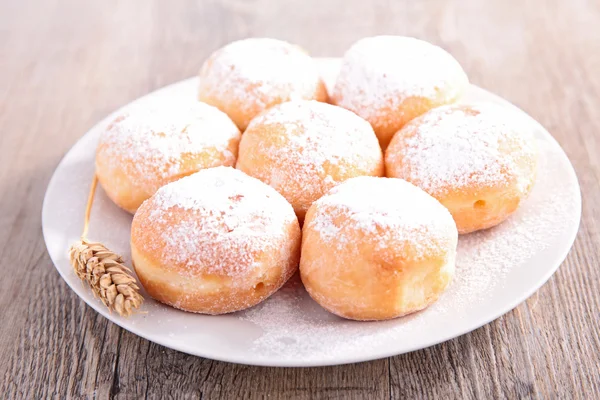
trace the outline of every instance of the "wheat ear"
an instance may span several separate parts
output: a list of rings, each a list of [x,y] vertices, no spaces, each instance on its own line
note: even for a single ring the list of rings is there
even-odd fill
[[[89,241],[86,237],[88,232],[90,215],[98,180],[96,175],[94,175],[86,207],[83,232],[80,240],[73,244],[69,251],[69,257],[75,272],[80,279],[88,284],[92,290],[94,295],[99,298],[110,310],[126,317],[131,315],[134,309],[138,308],[143,303],[143,298],[139,292],[139,287],[131,270],[125,265],[121,256],[114,253],[101,243]]]

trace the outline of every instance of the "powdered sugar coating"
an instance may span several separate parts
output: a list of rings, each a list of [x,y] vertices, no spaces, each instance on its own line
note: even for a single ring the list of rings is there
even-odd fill
[[[434,196],[444,196],[451,192],[472,191],[480,191],[494,187],[500,188],[515,187],[522,196],[530,189],[534,178],[537,150],[531,129],[516,115],[506,108],[489,103],[479,103],[468,105],[453,105],[440,107],[432,110],[411,122],[395,135],[386,152],[386,162],[388,174],[408,180]]]
[[[242,138],[237,168],[259,179],[273,187],[285,197],[294,207],[296,211],[305,212],[313,201],[319,198],[328,190],[337,184],[349,178],[361,175],[381,175],[383,171],[382,153],[372,128],[367,122],[348,110],[316,101],[295,101],[281,104],[270,109],[253,120]]]
[[[391,110],[398,110],[407,98],[413,97],[430,99],[436,104],[443,104],[455,101],[462,93],[468,83],[468,78],[457,61],[443,49],[427,42],[410,37],[394,36],[377,36],[360,39],[345,53],[342,65],[332,96],[337,104],[354,112],[372,123],[384,124]]]
[[[240,131],[227,115],[212,106],[190,99],[169,96],[151,99],[135,103],[127,108],[106,128],[99,141],[97,157],[102,157],[102,164],[113,170],[122,171],[133,182],[147,193],[152,194],[161,186],[183,174],[188,174],[201,167],[211,167],[221,165],[234,165],[237,156],[231,150],[239,141]],[[206,155],[207,165],[198,165],[196,160],[202,156]]]
[[[352,242],[356,239],[355,232],[359,231],[376,248],[385,248],[392,245],[397,247],[395,251],[406,254],[406,258],[418,260],[456,247],[457,231],[451,215],[438,201],[417,187],[401,179],[369,177],[356,177],[337,186],[313,204],[312,217],[308,220],[305,229],[318,233],[320,241],[339,250],[352,251],[358,247]],[[406,249],[399,248],[406,245]],[[453,250],[448,253],[455,254]]]
[[[285,101],[305,99],[314,99],[322,84],[316,62],[299,47],[283,41],[269,38],[250,38],[232,42],[214,53],[203,66],[200,72],[200,98],[208,101],[212,99],[226,107],[228,103],[234,103],[237,112],[252,117],[268,107]]]
[[[151,198],[143,204],[137,214],[132,235],[138,248],[145,253],[158,256],[158,262],[164,267],[185,276],[195,276],[206,274],[235,277],[251,273],[267,252],[279,253],[289,239],[288,232],[289,225],[298,223],[290,205],[272,188],[232,168],[219,167],[204,170],[163,187]],[[281,253],[282,263],[289,254]]]

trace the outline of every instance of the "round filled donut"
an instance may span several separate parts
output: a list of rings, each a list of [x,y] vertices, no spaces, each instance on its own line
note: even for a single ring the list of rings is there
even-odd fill
[[[455,220],[459,233],[467,233],[492,227],[502,222],[516,210],[521,202],[530,192],[536,176],[537,148],[531,129],[518,114],[508,109],[491,103],[452,105],[434,109],[409,123],[395,135],[386,151],[386,168],[388,176],[405,179],[429,193],[447,207]]]
[[[142,102],[128,107],[117,116],[101,133],[95,157],[96,173],[100,183],[111,200],[126,211],[134,213],[141,204],[164,185],[205,168],[235,165],[240,137],[240,131],[227,115],[216,108],[193,99],[188,100],[169,97]]]
[[[451,55],[441,48],[427,42],[410,37],[394,36],[376,36],[362,39],[355,43],[344,55],[340,72],[331,96],[333,103],[352,111],[371,123],[384,151],[394,134],[410,120],[437,106],[453,103],[462,96],[468,85],[468,78],[459,64]]]
[[[199,99],[220,109],[229,115],[242,131],[246,129],[249,122],[260,113],[271,106],[291,100],[310,100],[327,101],[327,91],[321,79],[316,62],[300,47],[280,40],[265,38],[251,38],[233,42],[214,52],[202,66],[200,72]]]
[[[382,176],[384,172],[383,156],[376,137],[370,125],[365,121],[348,110],[328,104],[315,101],[295,101],[281,104],[266,111],[251,122],[241,139],[236,168],[272,186],[290,202],[301,222],[310,205],[337,184],[353,177],[366,175],[375,176]]]
[[[138,209],[133,219],[131,231],[132,261],[139,280],[150,296],[161,302],[182,310],[206,314],[221,314],[246,309],[264,300],[280,288],[297,271],[300,254],[301,233],[298,221],[289,203],[271,187],[232,168],[219,167],[204,170],[162,187]]]
[[[382,320],[394,318],[420,310],[435,302],[448,286],[454,274],[458,233],[451,215],[438,201],[417,187],[403,180],[390,178],[358,177],[346,181],[315,202],[308,211],[303,229],[302,252],[300,264],[301,279],[310,296],[328,311],[345,318],[357,320]]]

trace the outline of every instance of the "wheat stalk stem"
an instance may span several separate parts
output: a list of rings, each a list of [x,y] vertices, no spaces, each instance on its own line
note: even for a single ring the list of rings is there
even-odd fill
[[[84,238],[86,237],[89,229],[89,223],[93,202],[98,181],[98,177],[95,173],[94,175],[88,196],[85,213],[84,220],[84,226],[83,231],[81,237]]]

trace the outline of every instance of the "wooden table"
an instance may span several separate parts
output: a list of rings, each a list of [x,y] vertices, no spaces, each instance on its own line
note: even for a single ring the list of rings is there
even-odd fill
[[[16,398],[197,397],[214,398],[600,398],[600,206],[600,3],[582,0],[525,2],[518,0],[479,1],[249,0],[195,1],[96,1],[62,0],[34,1],[7,0],[0,2],[0,317],[0,397]],[[491,90],[520,106],[549,129],[567,152],[577,171],[583,195],[583,216],[579,236],[567,260],[545,286],[514,311],[469,334],[431,348],[383,360],[336,367],[298,369],[253,367],[217,362],[183,354],[146,341],[110,323],[81,301],[60,278],[47,255],[40,227],[41,203],[49,178],[62,156],[85,131],[110,111],[156,88],[194,75],[209,52],[232,40],[249,36],[272,36],[298,43],[318,56],[338,56],[359,37],[384,33],[412,35],[444,46],[458,58],[474,83]]]

